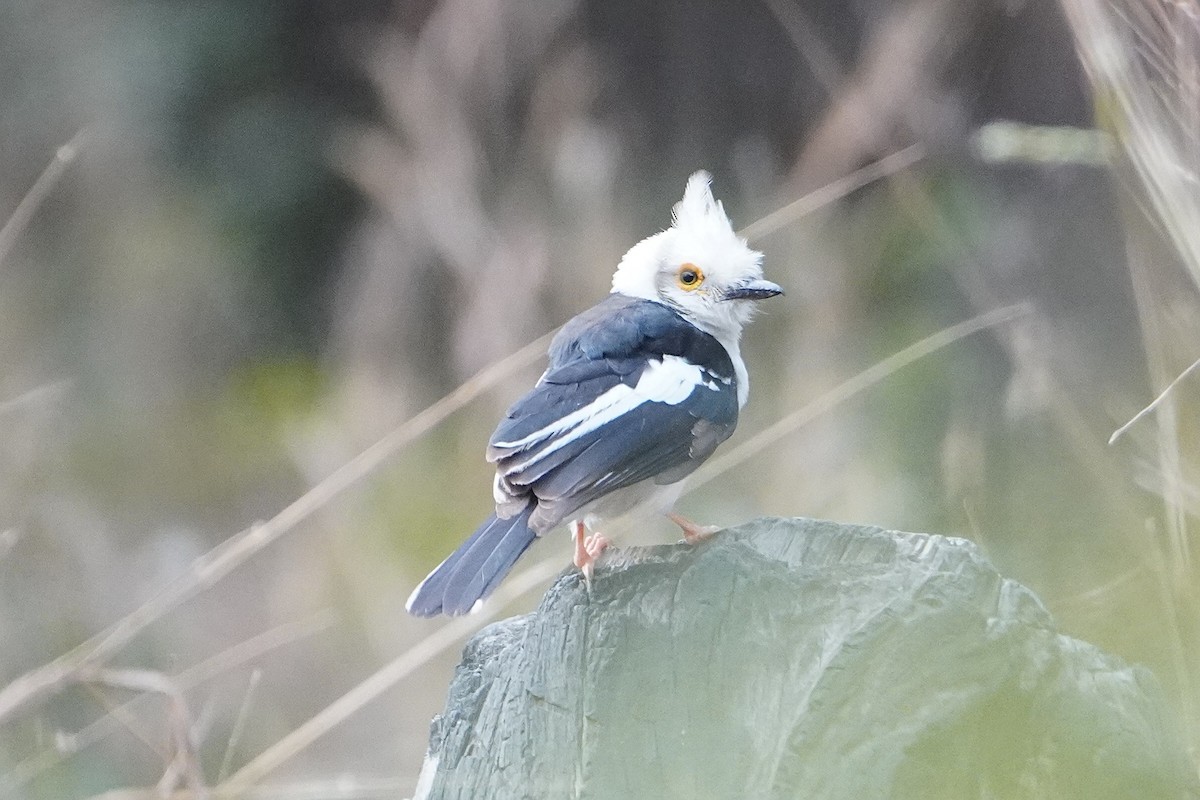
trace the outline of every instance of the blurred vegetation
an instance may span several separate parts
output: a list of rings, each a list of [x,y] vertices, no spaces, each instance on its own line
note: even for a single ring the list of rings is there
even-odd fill
[[[1185,13],[1132,18],[1116,51],[1134,54],[1143,82],[1103,75],[1088,54],[1114,13],[1107,3],[1045,3],[936,0],[477,3],[472,1],[265,4],[0,2],[0,222],[12,215],[60,146],[83,131],[78,155],[45,192],[0,267],[0,687],[130,613],[228,536],[276,513],[404,420],[601,297],[624,249],[666,225],[687,175],[703,166],[739,226],[915,141],[928,155],[918,164],[753,242],[788,293],[751,326],[744,348],[754,387],[734,444],[912,341],[981,311],[1028,300],[1030,317],[927,358],[681,500],[684,513],[726,525],[760,514],[818,516],[968,537],[1043,598],[1065,631],[1155,671],[1179,709],[1177,722],[1200,748],[1200,611],[1191,531],[1197,506],[1196,379],[1182,381],[1166,406],[1109,448],[1105,440],[1200,354],[1200,312],[1185,231],[1193,230],[1197,142],[1190,112],[1146,117],[1175,148],[1157,166],[1159,174],[1192,176],[1161,192],[1122,113],[1150,96],[1196,109],[1187,58],[1200,55]],[[533,359],[205,592],[152,624],[111,665],[178,674],[278,626],[323,620],[185,690],[206,781],[216,784],[228,746],[234,771],[390,660],[414,651],[434,627],[402,613],[406,593],[490,508],[490,474],[481,454],[495,419],[542,369]],[[171,747],[168,703],[153,697],[119,718],[108,712],[135,693],[90,682],[68,686],[0,721],[0,795],[66,799],[159,781]],[[270,775],[319,787],[336,777],[395,796],[410,791],[456,655],[451,647]],[[564,540],[542,542],[531,557],[566,564]],[[1093,126],[1091,78],[1110,139],[1077,133]],[[668,523],[645,520],[638,542],[675,536]],[[78,732],[100,721],[96,742]]]

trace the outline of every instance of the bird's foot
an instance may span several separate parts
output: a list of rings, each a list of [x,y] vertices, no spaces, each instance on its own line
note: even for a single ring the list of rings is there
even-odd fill
[[[700,525],[674,512],[670,512],[666,516],[682,529],[684,540],[691,545],[696,545],[708,539],[722,529],[718,526],[708,525]]]
[[[574,526],[574,539],[575,547],[573,561],[576,567],[580,569],[590,592],[594,564],[599,557],[611,543],[608,538],[597,532],[586,534],[586,529],[582,521],[575,521]]]

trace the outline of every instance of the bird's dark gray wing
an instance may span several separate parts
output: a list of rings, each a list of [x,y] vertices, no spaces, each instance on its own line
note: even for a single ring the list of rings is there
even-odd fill
[[[545,518],[562,519],[580,507],[612,491],[655,477],[665,483],[679,480],[703,461],[736,426],[738,408],[736,387],[729,355],[715,339],[682,320],[675,312],[658,304],[621,298],[606,309],[603,304],[565,328],[551,354],[551,367],[534,389],[513,406],[491,439],[487,457],[496,463],[506,493],[533,493]]]

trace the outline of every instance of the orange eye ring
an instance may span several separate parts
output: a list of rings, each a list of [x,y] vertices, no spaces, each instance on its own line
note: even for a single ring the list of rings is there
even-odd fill
[[[699,287],[704,281],[704,275],[702,270],[696,265],[689,262],[684,262],[680,267],[677,273],[677,285],[686,291],[692,291]]]

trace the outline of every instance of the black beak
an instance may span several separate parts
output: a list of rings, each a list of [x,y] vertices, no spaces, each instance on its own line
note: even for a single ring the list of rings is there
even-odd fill
[[[738,299],[751,300],[760,300],[783,294],[783,289],[778,285],[770,281],[759,279],[746,281],[731,287],[724,292],[722,298],[724,300],[734,300]]]

